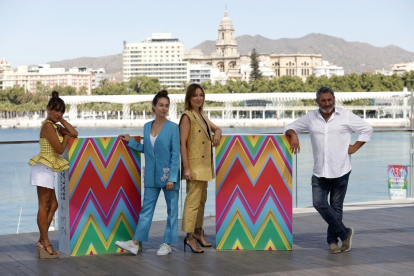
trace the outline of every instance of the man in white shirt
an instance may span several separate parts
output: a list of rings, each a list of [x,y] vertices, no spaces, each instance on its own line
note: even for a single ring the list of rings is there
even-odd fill
[[[284,133],[291,138],[291,151],[295,154],[300,153],[300,147],[299,140],[297,135],[304,131],[309,131],[311,140],[314,160],[313,174],[312,179],[312,189],[313,205],[323,218],[328,223],[327,240],[329,247],[329,252],[333,254],[351,250],[352,240],[354,232],[353,228],[347,228],[342,221],[343,208],[343,204],[348,184],[348,181],[351,170],[351,156],[370,139],[374,129],[365,121],[350,111],[335,106],[335,99],[333,90],[328,87],[321,87],[316,94],[316,102],[320,108],[308,113],[284,128]],[[360,133],[358,139],[354,145],[350,145],[352,132]],[[338,242],[338,238],[342,240],[342,245],[339,249]],[[330,202],[326,201],[330,195]]]

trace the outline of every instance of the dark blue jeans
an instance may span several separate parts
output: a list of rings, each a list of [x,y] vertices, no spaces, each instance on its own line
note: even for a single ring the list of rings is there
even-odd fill
[[[338,178],[328,178],[312,176],[312,189],[313,205],[314,207],[328,224],[327,239],[328,244],[334,243],[338,243],[338,237],[343,241],[348,237],[349,231],[342,222],[343,212],[343,204],[347,189],[350,172]],[[328,205],[328,196],[330,197]]]

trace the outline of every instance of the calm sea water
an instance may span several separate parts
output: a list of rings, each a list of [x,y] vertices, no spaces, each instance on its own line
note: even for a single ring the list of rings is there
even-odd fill
[[[0,145],[0,192],[1,196],[0,205],[0,234],[16,233],[20,218],[19,233],[38,231],[36,223],[37,207],[37,196],[35,187],[29,187],[29,167],[27,163],[30,158],[38,153],[39,149],[38,144],[22,144],[20,145]],[[346,203],[388,199],[387,176],[387,169],[389,164],[396,164],[409,165],[409,132],[390,132],[375,132],[370,143],[365,144],[352,158],[353,169],[350,178],[346,199]],[[309,135],[303,134],[299,136],[301,144],[301,152],[298,157],[293,159],[293,207],[312,206],[310,181],[312,173],[313,160]],[[117,128],[78,128],[80,136],[111,136],[126,133],[133,135],[143,135],[143,129]],[[33,140],[38,139],[40,129],[0,129],[0,141]],[[230,128],[223,130],[223,134],[250,134],[282,133],[282,128]],[[208,199],[205,212],[206,216],[215,216],[215,189],[214,182],[210,182],[208,190]],[[157,204],[154,220],[166,220],[166,207],[163,195],[161,195]],[[181,196],[185,199],[185,182],[182,182]],[[357,140],[357,135],[353,135],[353,141]],[[180,217],[182,200],[180,198]]]

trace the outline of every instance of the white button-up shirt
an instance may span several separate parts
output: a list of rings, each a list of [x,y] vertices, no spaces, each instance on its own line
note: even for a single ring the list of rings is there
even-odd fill
[[[309,131],[311,140],[314,160],[313,174],[318,177],[333,178],[337,178],[343,176],[351,170],[351,155],[348,154],[348,150],[351,140],[351,134],[354,132],[359,133],[358,141],[369,142],[374,129],[364,120],[350,111],[336,106],[334,111],[327,123],[320,113],[319,109],[313,111],[306,114],[284,128],[284,135],[290,128],[298,134],[304,131]]]

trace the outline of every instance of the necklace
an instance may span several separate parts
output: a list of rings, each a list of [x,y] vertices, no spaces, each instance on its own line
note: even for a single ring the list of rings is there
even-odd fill
[[[158,136],[159,132],[163,129],[162,128],[166,121],[163,122],[159,124],[156,124],[155,119],[151,126],[151,131],[150,131],[152,136],[154,137]]]

